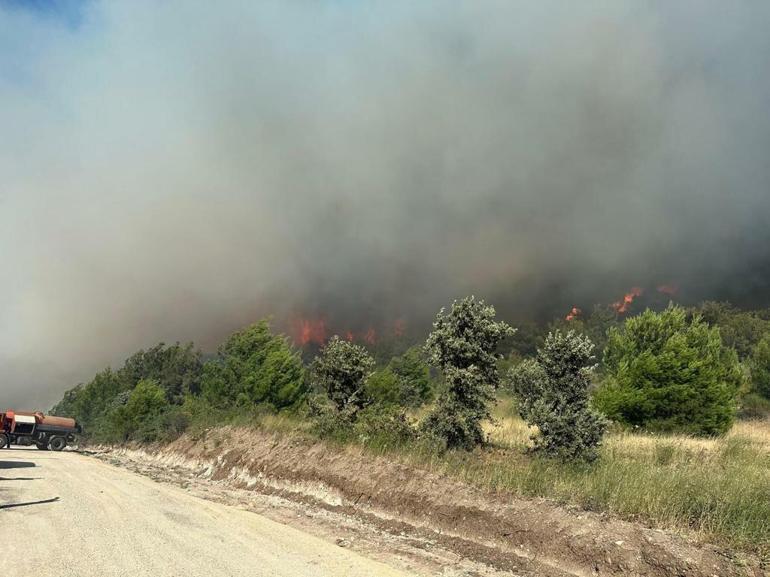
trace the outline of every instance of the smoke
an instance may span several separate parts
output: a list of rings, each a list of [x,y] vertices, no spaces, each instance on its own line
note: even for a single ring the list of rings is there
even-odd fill
[[[681,299],[730,298],[740,303],[765,304],[770,277],[770,162],[770,78],[766,73],[770,6],[765,2],[580,2],[440,1],[212,2],[117,0],[109,2],[71,2],[33,9],[0,0],[0,254],[3,265],[0,305],[0,387],[3,404],[44,406],[95,371],[157,341],[192,340],[210,350],[227,332],[271,313],[280,325],[295,315],[319,315],[355,330],[403,318],[408,330],[421,331],[437,309],[455,297],[471,293],[488,298],[509,319],[538,317],[615,300],[631,287],[678,286]]]

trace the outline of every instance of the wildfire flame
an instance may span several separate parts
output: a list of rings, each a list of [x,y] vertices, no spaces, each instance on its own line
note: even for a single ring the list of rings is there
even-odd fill
[[[582,313],[581,309],[577,307],[573,307],[570,312],[566,315],[565,320],[568,321],[572,321],[579,317]]]
[[[612,303],[611,306],[617,313],[622,314],[627,312],[630,306],[633,302],[635,298],[641,296],[644,290],[638,287],[632,287],[629,292],[625,294],[622,300]]]
[[[289,323],[288,333],[293,341],[298,346],[316,345],[321,346],[334,334],[338,334],[342,338],[349,342],[361,342],[372,346],[377,344],[380,339],[380,334],[386,334],[395,338],[403,337],[406,333],[406,321],[402,317],[386,323],[381,331],[371,325],[364,331],[355,331],[349,328],[344,328],[329,323],[325,316],[312,317],[296,316]]]
[[[320,318],[316,319],[305,319],[299,318],[291,322],[291,330],[292,338],[296,344],[303,346],[310,344],[322,345],[327,338],[326,324],[325,320]]]
[[[677,294],[679,287],[677,284],[662,284],[657,287],[657,291],[661,293],[666,295],[673,296]]]

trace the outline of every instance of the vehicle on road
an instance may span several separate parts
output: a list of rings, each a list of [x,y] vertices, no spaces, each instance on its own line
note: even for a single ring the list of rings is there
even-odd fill
[[[21,445],[34,445],[41,450],[61,451],[69,444],[74,442],[81,429],[74,419],[44,415],[42,412],[28,412],[8,410],[0,414],[0,449],[12,444]]]

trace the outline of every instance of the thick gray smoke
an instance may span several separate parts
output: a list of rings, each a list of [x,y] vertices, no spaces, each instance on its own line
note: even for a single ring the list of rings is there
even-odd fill
[[[471,293],[486,297],[511,319],[565,312],[569,306],[616,300],[627,287],[678,283],[681,299],[724,298],[760,305],[770,286],[770,147],[769,2],[675,2],[351,1],[214,2],[114,0],[29,9],[16,2],[0,2],[0,251],[4,271],[0,293],[0,404],[46,407],[70,386],[137,349],[160,341],[193,340],[209,350],[229,331],[272,312],[279,324],[293,315],[326,315],[331,322],[355,326],[403,317],[415,331],[449,299]]]

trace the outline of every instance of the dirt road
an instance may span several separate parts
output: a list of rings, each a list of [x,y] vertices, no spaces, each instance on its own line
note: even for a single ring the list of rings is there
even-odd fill
[[[41,577],[110,577],[114,576],[153,577],[241,576],[312,577],[370,576],[393,577],[410,575],[294,528],[277,523],[257,514],[192,496],[180,488],[155,482],[150,479],[73,452],[54,453],[20,448],[0,451],[0,523],[5,530],[2,573],[10,577],[31,574]]]

